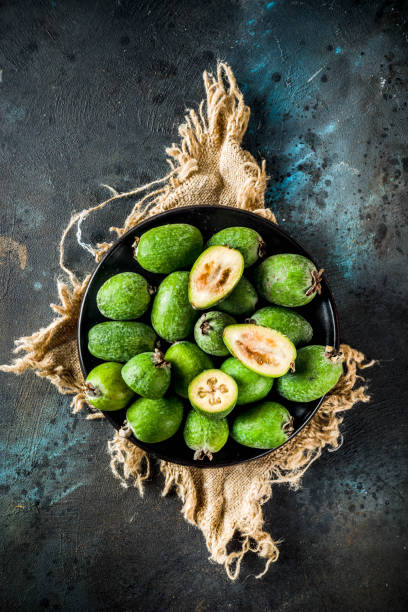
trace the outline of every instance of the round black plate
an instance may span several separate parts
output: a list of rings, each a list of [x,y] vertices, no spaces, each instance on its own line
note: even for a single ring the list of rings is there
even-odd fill
[[[96,304],[96,294],[100,287],[109,277],[120,272],[129,271],[140,272],[154,287],[159,284],[163,276],[149,273],[142,269],[134,259],[132,247],[135,237],[154,227],[169,223],[188,223],[194,225],[200,229],[205,240],[221,229],[232,226],[245,226],[255,229],[263,238],[266,244],[266,256],[277,253],[285,252],[302,254],[313,261],[312,257],[289,235],[273,223],[255,214],[243,210],[213,205],[178,208],[157,215],[143,222],[120,238],[101,260],[90,280],[83,299],[78,324],[78,344],[81,367],[85,377],[100,361],[89,353],[87,347],[88,330],[95,324],[106,319],[98,311]],[[167,461],[195,467],[218,467],[237,464],[260,457],[274,451],[247,448],[236,443],[230,438],[222,450],[214,455],[213,461],[193,461],[193,452],[185,444],[183,438],[183,425],[176,435],[167,441],[156,444],[143,443],[132,437],[133,442],[151,454]],[[317,297],[308,305],[297,309],[312,325],[314,332],[312,343],[338,347],[338,321],[335,302],[324,278],[322,285],[322,295]],[[289,440],[294,437],[307,423],[319,407],[323,398],[306,404],[290,403],[281,399],[273,388],[267,399],[282,401],[294,417],[294,432]],[[106,417],[117,430],[123,425],[126,409],[115,412],[105,412]],[[250,280],[254,268],[250,268],[245,272]],[[214,358],[214,364],[220,364],[224,358]],[[236,407],[231,415],[232,418],[242,408]],[[150,322],[149,313],[141,319]],[[260,299],[258,308],[267,304]],[[186,414],[188,409],[188,401],[185,401]]]

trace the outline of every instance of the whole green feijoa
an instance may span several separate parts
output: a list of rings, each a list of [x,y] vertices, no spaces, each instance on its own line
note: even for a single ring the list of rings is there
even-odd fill
[[[134,356],[142,352],[153,351],[156,339],[156,335],[151,327],[141,322],[117,321],[109,321],[97,324],[90,329],[88,336],[88,349],[91,354],[100,359],[108,361],[126,362]]]
[[[136,255],[136,259],[143,268],[151,272],[164,274],[168,274],[177,270],[188,268],[193,264],[203,249],[203,239],[200,231],[195,227],[188,224],[177,223],[160,226],[150,229],[141,236],[137,244]]]
[[[277,390],[282,396],[291,401],[298,402],[309,402],[320,398],[333,388],[337,383],[343,371],[342,362],[342,355],[331,348],[320,345],[311,345],[299,349],[295,362],[295,372],[289,372],[277,380]]]
[[[136,319],[142,316],[146,311],[150,303],[152,290],[149,286],[146,280],[140,274],[132,272],[125,272],[114,275],[110,278],[102,285],[98,291],[96,300],[99,311],[107,318],[118,320],[125,320]]]
[[[288,308],[276,306],[267,306],[254,313],[251,317],[251,322],[255,322],[256,324],[275,329],[288,337],[293,343],[296,346],[310,342],[313,335],[313,330],[310,324],[298,313]]]
[[[318,271],[315,265],[308,259],[302,255],[294,254],[278,254],[270,257],[265,260],[260,264],[255,273],[255,281],[256,287],[261,296],[270,302],[278,305],[290,307],[296,307],[304,305],[308,303],[314,298],[316,294],[321,292],[321,281],[323,270]]]
[[[151,352],[140,353],[127,362],[122,369],[122,375],[123,379],[128,386],[139,395],[147,398],[156,399],[164,396],[170,384],[171,376],[170,370],[171,368],[170,364],[164,360],[163,354],[158,350]]]
[[[152,326],[161,337],[169,342],[183,339],[192,333],[195,321],[199,315],[190,304],[188,296],[188,288],[189,272],[177,271],[172,273],[163,280],[159,286],[157,293],[154,299],[151,315]]]
[[[253,229],[245,227],[229,227],[214,234],[207,243],[207,247],[219,245],[226,246],[240,251],[244,258],[245,267],[248,267],[254,264],[263,254],[265,245],[260,235]]]
[[[87,401],[96,408],[103,411],[113,411],[122,409],[127,405],[134,395],[134,392],[126,385],[121,376],[122,365],[114,362],[107,362],[99,365],[92,369],[88,375],[85,382],[86,389],[85,394]]]
[[[204,371],[194,378],[189,385],[188,390],[188,397],[190,402],[194,409],[209,418],[218,419],[225,417],[231,412],[236,404],[238,393],[237,385],[234,379],[217,368]]]
[[[231,436],[237,442],[247,447],[262,449],[272,449],[278,447],[286,441],[293,430],[292,425],[292,417],[286,408],[277,402],[263,402],[250,406],[239,414],[234,420],[231,430]]]
[[[217,420],[209,419],[192,409],[187,416],[184,429],[184,439],[187,446],[191,449],[195,451],[194,456],[194,460],[202,460],[205,456],[211,461],[213,457],[213,453],[217,452],[222,449],[227,441],[229,433],[228,423],[226,418]]]
[[[136,438],[143,442],[150,443],[157,443],[165,440],[173,436],[177,431],[181,424],[183,416],[183,405],[181,400],[174,396],[157,399],[140,398],[130,405],[126,413],[126,418],[129,426]]]
[[[244,315],[252,313],[257,305],[258,297],[254,287],[245,277],[242,277],[237,285],[230,295],[217,305],[219,309],[234,315]]]
[[[265,398],[272,389],[274,379],[265,377],[250,370],[246,367],[236,358],[230,357],[221,364],[221,370],[230,376],[236,381],[238,388],[238,394],[237,405],[243,405],[258,401]]]
[[[197,346],[191,342],[187,341],[179,341],[170,346],[165,355],[165,360],[171,364],[173,386],[176,393],[184,398],[188,398],[188,386],[193,379],[204,370],[211,369],[213,365],[212,359]]]
[[[235,319],[227,313],[214,311],[210,311],[203,314],[198,320],[195,325],[194,332],[194,337],[197,344],[202,350],[209,354],[217,356],[224,356],[229,354],[229,352],[223,341],[222,335],[224,328],[228,325],[232,325],[236,323]]]

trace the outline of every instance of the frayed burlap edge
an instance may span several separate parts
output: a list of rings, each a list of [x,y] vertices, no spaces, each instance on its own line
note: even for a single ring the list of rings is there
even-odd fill
[[[179,129],[182,142],[167,149],[171,170],[165,177],[129,192],[119,193],[110,187],[111,197],[100,204],[73,215],[61,238],[60,247],[60,267],[70,280],[72,290],[63,281],[58,281],[59,305],[50,305],[58,316],[49,326],[16,341],[15,353],[26,352],[10,365],[0,366],[0,370],[20,374],[31,368],[37,375],[49,379],[62,394],[75,394],[72,404],[74,413],[80,411],[86,404],[76,345],[76,327],[81,302],[89,277],[82,281],[64,264],[64,240],[75,225],[77,242],[98,261],[112,245],[108,242],[92,246],[82,240],[82,223],[91,214],[113,202],[146,193],[135,205],[122,227],[110,228],[119,236],[148,217],[171,208],[196,204],[219,204],[244,208],[276,222],[273,212],[264,208],[264,195],[266,184],[265,163],[258,165],[252,156],[241,148],[241,141],[247,127],[250,113],[238,88],[231,67],[219,63],[216,76],[204,72],[206,101],[201,102],[198,113],[191,109],[186,116],[186,122]],[[367,402],[369,398],[364,384],[356,388],[357,368],[368,367],[362,354],[343,344],[342,349],[345,355],[345,374],[306,427],[290,444],[262,459],[234,467],[212,470],[191,469],[165,462],[160,463],[165,479],[164,496],[174,487],[183,502],[182,512],[187,520],[202,530],[212,560],[224,565],[230,579],[238,578],[242,557],[251,550],[267,561],[260,578],[278,557],[278,543],[263,528],[262,505],[271,498],[273,484],[284,483],[297,488],[304,473],[321,454],[324,447],[334,450],[341,444],[340,424],[343,418],[337,413],[350,409],[356,402]],[[116,434],[109,444],[112,474],[126,487],[133,483],[143,495],[143,482],[150,474],[149,459],[143,451]],[[239,551],[228,552],[228,545],[237,532],[243,537]],[[99,418],[101,414],[91,412],[87,418]]]

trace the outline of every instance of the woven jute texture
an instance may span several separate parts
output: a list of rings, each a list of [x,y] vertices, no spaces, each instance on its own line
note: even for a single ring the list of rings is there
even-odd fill
[[[53,383],[60,393],[74,395],[72,406],[75,413],[85,407],[84,384],[77,353],[76,329],[81,300],[90,277],[81,280],[65,265],[64,244],[67,235],[75,225],[78,243],[91,252],[97,262],[112,244],[107,242],[93,246],[82,241],[81,224],[88,215],[112,202],[140,196],[122,227],[109,228],[119,236],[145,219],[159,212],[177,207],[216,203],[250,210],[276,223],[273,213],[264,207],[266,180],[265,162],[259,165],[251,155],[240,146],[247,127],[250,114],[230,67],[220,62],[215,75],[203,72],[206,96],[197,112],[190,110],[179,130],[181,141],[166,150],[171,169],[168,175],[152,183],[125,193],[118,193],[110,187],[111,197],[101,204],[74,214],[60,240],[60,265],[69,282],[58,281],[59,304],[51,304],[55,317],[49,326],[16,341],[15,352],[19,355],[11,365],[1,366],[2,370],[19,374],[29,369]],[[271,498],[273,486],[280,483],[298,487],[304,473],[326,448],[334,451],[341,443],[340,425],[344,411],[351,409],[356,403],[369,401],[364,379],[356,372],[368,366],[362,353],[346,345],[341,345],[344,356],[344,375],[311,421],[288,445],[264,458],[233,467],[206,470],[184,467],[162,461],[160,467],[164,477],[163,496],[174,488],[183,503],[182,512],[187,521],[200,528],[205,538],[211,560],[224,565],[228,576],[233,580],[238,577],[242,559],[246,552],[253,551],[265,560],[261,577],[278,557],[277,534],[272,537],[264,528],[262,506]],[[112,471],[124,487],[137,486],[142,494],[144,481],[149,477],[149,459],[143,451],[125,439],[116,434],[108,444]],[[229,546],[235,535],[240,544],[230,553]],[[99,418],[102,414],[89,412],[88,418]]]

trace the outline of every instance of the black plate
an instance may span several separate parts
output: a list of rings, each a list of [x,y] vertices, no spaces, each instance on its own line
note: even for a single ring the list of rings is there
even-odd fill
[[[134,259],[132,247],[135,237],[154,227],[169,223],[189,223],[199,228],[205,240],[221,229],[232,226],[245,226],[255,229],[263,238],[266,244],[266,256],[277,253],[286,252],[302,254],[313,261],[312,257],[292,238],[284,231],[269,221],[255,214],[239,209],[217,206],[195,206],[174,209],[155,216],[143,222],[120,238],[101,260],[90,280],[83,299],[78,324],[78,344],[81,367],[85,377],[101,361],[91,355],[87,348],[87,338],[89,329],[95,324],[106,319],[98,311],[96,304],[96,294],[100,287],[109,277],[120,272],[129,271],[140,272],[154,286],[158,285],[163,276],[149,273],[142,269]],[[230,438],[222,450],[214,455],[213,461],[193,461],[193,452],[183,443],[183,425],[174,437],[164,442],[156,444],[143,443],[132,437],[133,442],[151,454],[167,461],[190,466],[203,467],[218,467],[237,464],[257,458],[274,451],[248,448],[238,444]],[[336,306],[327,282],[323,279],[321,296],[317,296],[310,304],[297,309],[312,325],[314,332],[312,343],[338,347],[339,330]],[[306,404],[283,402],[273,388],[267,399],[281,401],[288,408],[294,418],[294,432],[289,439],[293,438],[308,422],[321,404],[323,398]],[[106,417],[117,430],[122,426],[126,410],[114,412],[105,412]],[[213,358],[216,366],[226,358]],[[253,268],[249,268],[245,273],[250,280]],[[141,320],[150,321],[150,315],[146,314]],[[258,308],[267,304],[261,299]],[[236,407],[231,417],[241,409]],[[185,400],[186,414],[189,403]]]

